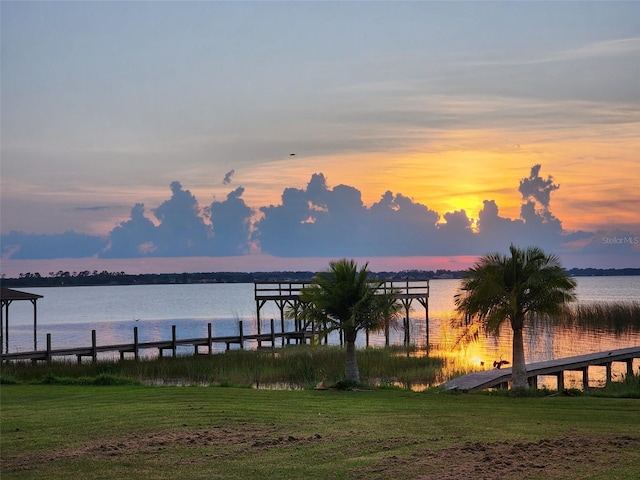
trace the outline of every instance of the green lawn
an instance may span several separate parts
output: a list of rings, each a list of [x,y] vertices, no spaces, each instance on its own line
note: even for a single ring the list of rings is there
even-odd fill
[[[212,387],[78,386],[46,385],[3,385],[0,390],[1,438],[1,479],[101,479],[150,478],[154,479],[347,478],[502,478],[550,478],[635,479],[640,468],[640,400],[565,396],[517,398],[479,394],[418,393],[400,390],[344,391],[286,391]]]

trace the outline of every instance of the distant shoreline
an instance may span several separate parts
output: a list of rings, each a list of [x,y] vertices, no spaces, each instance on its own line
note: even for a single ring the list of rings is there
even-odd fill
[[[220,283],[246,283],[275,281],[276,282],[301,282],[310,281],[317,272],[311,271],[234,272],[138,274],[128,274],[124,272],[88,272],[61,272],[54,275],[45,277],[38,274],[22,274],[17,278],[0,278],[0,286],[7,288],[23,288],[34,287],[132,285],[177,284]],[[421,280],[458,279],[463,276],[464,270],[405,270],[397,272],[372,272],[378,278],[389,280]],[[640,268],[609,269],[587,268],[574,268],[566,270],[570,275],[576,277],[611,276],[640,276]]]

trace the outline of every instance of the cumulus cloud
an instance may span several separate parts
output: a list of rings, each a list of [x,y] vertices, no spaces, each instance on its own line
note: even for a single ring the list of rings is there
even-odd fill
[[[363,204],[361,192],[353,187],[342,184],[330,189],[322,173],[313,175],[306,189],[287,189],[283,192],[281,205],[260,208],[264,217],[256,224],[255,238],[263,252],[281,256],[368,256],[437,254],[439,242],[437,222],[440,217],[437,213],[403,195],[388,191],[383,194],[379,201],[368,207]]]
[[[545,181],[539,174],[542,165],[538,164],[531,168],[530,176],[521,180],[520,183],[519,190],[524,200],[527,200],[531,199],[537,202],[545,209],[549,208],[551,193],[560,188],[559,185],[555,185],[553,182],[553,177],[549,176]]]
[[[2,258],[21,259],[43,259],[66,258],[83,258],[93,256],[107,246],[106,238],[70,231],[60,234],[34,234],[12,231],[10,233],[1,236],[2,252]]]
[[[177,180],[170,184],[172,196],[151,212],[157,220],[157,225],[145,215],[145,208],[143,204],[136,204],[131,211],[131,218],[115,227],[109,234],[109,246],[100,256],[111,258],[154,257],[209,256],[241,255],[249,251],[249,240],[253,210],[247,206],[241,198],[244,190],[241,186],[230,193],[223,202],[216,201],[202,210],[199,206],[197,200],[189,190],[185,190]],[[209,225],[204,219],[209,219]]]
[[[239,187],[228,194],[226,200],[219,202],[214,201],[208,208],[207,212],[213,228],[214,236],[214,246],[215,254],[220,256],[237,255],[249,253],[249,240],[251,228],[251,219],[254,213],[252,209],[246,205],[244,201],[241,197],[244,192],[244,188]]]
[[[460,211],[448,212],[443,215],[445,222],[438,225],[438,236],[437,249],[441,255],[447,255],[470,254],[477,253],[477,245],[476,238],[472,229],[472,221],[468,216],[465,210],[458,210]]]
[[[155,243],[156,235],[156,228],[152,221],[144,216],[145,209],[144,204],[138,203],[132,208],[130,219],[121,223],[112,230],[109,236],[110,243],[108,249],[101,254],[102,257],[109,258],[132,258],[151,255],[157,251],[157,247]]]
[[[640,228],[634,231],[617,229],[607,230],[599,230],[593,233],[583,232],[583,235],[575,236],[574,243],[577,251],[583,253],[601,255],[630,255],[640,256]]]
[[[254,237],[264,252],[279,256],[371,256],[466,255],[507,248],[512,243],[523,245],[534,244],[555,251],[574,239],[563,232],[561,222],[550,211],[551,194],[560,187],[551,178],[540,178],[540,165],[532,167],[529,177],[521,179],[519,191],[524,196],[519,219],[500,217],[497,203],[492,200],[485,200],[475,229],[472,217],[463,210],[439,214],[399,193],[385,192],[377,202],[368,207],[362,204],[360,191],[344,184],[330,189],[323,174],[314,174],[305,189],[288,188],[283,191],[281,205],[260,208],[264,216],[256,225]]]
[[[367,220],[366,240],[372,255],[386,255],[390,251],[397,250],[399,255],[415,255],[416,251],[427,249],[433,251],[437,249],[436,242],[438,214],[424,205],[416,203],[411,199],[399,193],[394,195],[390,190],[382,195],[380,200],[371,206],[366,216]]]
[[[164,202],[154,210],[154,215],[160,222],[156,229],[155,243],[158,256],[205,256],[213,253],[212,240],[213,233],[211,227],[205,223],[196,198],[189,190],[184,190],[179,181],[175,181],[170,184],[172,195],[170,199]]]
[[[475,255],[493,251],[503,251],[512,243],[522,246],[535,245],[559,253],[639,253],[640,232],[564,232],[561,221],[551,213],[551,196],[559,188],[550,177],[540,177],[541,166],[536,164],[518,186],[522,201],[519,217],[514,219],[501,216],[495,200],[485,200],[475,225],[469,212],[461,210],[440,214],[400,193],[384,192],[378,201],[368,206],[363,203],[361,191],[352,186],[341,184],[331,187],[323,173],[314,173],[304,188],[285,187],[278,205],[263,206],[256,212],[243,201],[244,187],[239,187],[229,192],[225,199],[201,208],[195,196],[177,181],[170,183],[171,197],[147,214],[143,203],[135,204],[128,220],[120,223],[104,238],[68,232],[57,236],[37,236],[13,232],[2,237],[4,258],[44,258],[101,256],[111,258],[243,255],[257,250],[274,256],[291,257]]]

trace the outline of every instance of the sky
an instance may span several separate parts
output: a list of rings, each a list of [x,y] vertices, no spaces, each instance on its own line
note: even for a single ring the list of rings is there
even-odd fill
[[[382,270],[466,268],[482,253],[506,250],[510,244],[540,246],[570,267],[640,267],[640,8],[638,2],[154,2],[1,2],[0,139],[2,275],[63,270],[169,271],[319,269],[335,257],[353,257]]]

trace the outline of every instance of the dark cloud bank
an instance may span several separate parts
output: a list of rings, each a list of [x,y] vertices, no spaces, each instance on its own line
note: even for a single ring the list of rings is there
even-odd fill
[[[550,176],[545,179],[540,176],[540,164],[531,169],[529,177],[521,179],[519,187],[522,202],[519,219],[503,218],[495,201],[485,199],[476,226],[464,210],[440,214],[400,193],[385,192],[377,203],[369,206],[363,204],[360,191],[348,185],[329,187],[323,174],[313,174],[305,189],[288,188],[283,191],[280,204],[261,207],[257,211],[247,206],[242,198],[245,189],[239,187],[229,193],[225,199],[200,207],[196,198],[177,181],[171,183],[171,198],[149,212],[142,203],[133,206],[130,218],[114,227],[106,238],[73,232],[50,235],[39,235],[15,232],[2,236],[2,258],[25,259],[79,258],[85,257],[118,258],[204,256],[233,256],[259,252],[281,257],[349,257],[474,255],[494,251],[505,251],[511,243],[522,246],[535,245],[556,253],[613,253],[628,254],[638,249],[637,236],[628,232],[565,232],[560,221],[550,212],[551,194],[559,188]],[[233,169],[225,177],[223,184],[229,184],[234,173]]]

